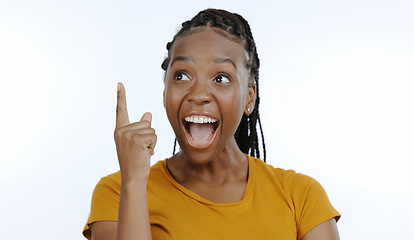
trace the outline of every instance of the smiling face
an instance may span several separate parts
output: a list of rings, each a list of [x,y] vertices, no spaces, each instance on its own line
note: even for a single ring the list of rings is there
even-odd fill
[[[170,53],[170,62],[166,73],[164,97],[166,112],[182,151],[188,158],[199,163],[203,163],[223,152],[239,151],[234,138],[234,134],[246,109],[254,107],[255,93],[255,87],[247,87],[250,74],[246,67],[247,55],[242,45],[223,36],[210,28],[205,28],[200,31],[181,36],[175,41]]]

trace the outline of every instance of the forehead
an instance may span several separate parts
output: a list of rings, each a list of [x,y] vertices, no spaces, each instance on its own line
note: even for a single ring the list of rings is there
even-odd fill
[[[171,54],[172,59],[178,56],[190,57],[191,59],[210,60],[220,58],[229,58],[238,64],[245,64],[248,57],[247,53],[241,44],[230,39],[231,37],[223,31],[207,28],[185,34],[176,39],[172,47]]]

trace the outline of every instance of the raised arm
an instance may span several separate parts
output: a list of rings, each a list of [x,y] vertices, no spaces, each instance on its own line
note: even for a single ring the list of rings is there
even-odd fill
[[[103,221],[92,223],[92,239],[97,240],[128,240],[132,239],[137,240],[147,240],[152,239],[150,226],[146,190],[150,167],[150,158],[153,153],[156,142],[155,130],[151,128],[151,123],[152,117],[150,113],[145,113],[142,117],[140,121],[130,124],[126,105],[125,88],[121,83],[118,83],[116,126],[114,134],[121,174],[121,186],[118,217],[118,222]]]

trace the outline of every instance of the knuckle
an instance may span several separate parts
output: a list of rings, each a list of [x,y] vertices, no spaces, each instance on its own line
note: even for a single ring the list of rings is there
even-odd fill
[[[151,128],[149,127],[151,126],[149,121],[146,120],[142,121],[142,123],[143,127],[147,128]]]
[[[128,141],[133,140],[135,135],[134,136],[133,132],[129,131],[125,131],[122,135],[122,138]]]
[[[116,107],[116,112],[118,113],[122,111],[122,108],[118,103]]]
[[[119,138],[122,134],[122,132],[121,134],[122,130],[118,128],[117,127],[114,131],[114,136],[116,139]]]

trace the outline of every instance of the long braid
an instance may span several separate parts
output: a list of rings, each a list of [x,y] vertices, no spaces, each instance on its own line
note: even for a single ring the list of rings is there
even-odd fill
[[[263,132],[259,112],[259,105],[260,101],[259,92],[259,68],[260,62],[258,56],[256,47],[250,27],[247,21],[240,15],[223,10],[215,9],[208,9],[198,13],[195,17],[188,21],[182,22],[182,27],[174,37],[172,41],[167,44],[168,55],[161,65],[162,69],[166,71],[170,62],[170,51],[173,44],[177,38],[183,35],[200,30],[202,27],[217,28],[222,29],[230,35],[229,37],[233,36],[232,40],[242,44],[249,56],[249,60],[246,66],[250,72],[249,87],[256,86],[256,97],[255,106],[251,114],[247,115],[243,114],[241,121],[235,134],[236,141],[241,151],[255,157],[260,158],[260,154],[258,137],[256,125],[259,121],[264,159],[262,160],[266,161],[266,151]]]
[[[176,149],[177,139],[175,138],[174,142],[173,151],[173,156],[175,153]]]

